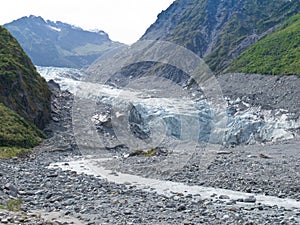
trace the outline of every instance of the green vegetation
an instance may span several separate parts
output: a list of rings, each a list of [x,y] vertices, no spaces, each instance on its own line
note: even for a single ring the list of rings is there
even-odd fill
[[[17,41],[6,29],[0,26],[0,101],[5,105],[26,119],[30,121],[40,128],[43,128],[50,118],[50,91],[46,82],[37,72],[34,66]]]
[[[151,148],[145,151],[146,150],[142,150],[138,149],[133,151],[129,154],[130,157],[134,156],[147,157],[152,157],[157,155],[159,151],[159,148],[158,147],[155,147]]]
[[[36,127],[43,128],[50,118],[50,91],[46,82],[37,72],[35,68],[14,37],[4,28],[0,26],[0,158],[5,158],[18,156],[29,153],[29,149],[39,144],[46,136]]]
[[[16,157],[20,157],[28,155],[32,152],[30,151],[32,150],[23,148],[15,147],[0,147],[0,159],[12,158]]]
[[[300,75],[300,13],[299,15],[294,16],[288,20],[273,33],[267,36],[259,41],[253,45],[236,59],[233,63],[228,72],[235,72],[254,73],[265,74],[286,75],[293,74]]]
[[[156,155],[157,153],[157,148],[150,148],[152,149],[147,150],[149,151],[143,152],[142,156],[147,157],[152,157]]]
[[[0,125],[1,123],[0,130],[0,158],[4,158],[17,156],[25,153],[29,151],[28,149],[33,147],[37,145],[42,141],[45,136],[41,131],[32,124],[11,110],[0,103]]]
[[[3,206],[1,207],[0,205],[0,208],[10,210],[8,211],[12,211],[16,212],[21,211],[21,206],[23,203],[23,199],[10,199],[6,201],[5,206]]]
[[[270,29],[286,20],[300,11],[300,1],[289,1],[275,0],[271,1],[261,0],[239,0],[231,1],[209,0],[195,0],[190,3],[178,20],[179,22],[172,31],[168,34],[166,39],[179,44],[191,50],[200,56],[204,58],[206,62],[214,72],[220,73],[225,70],[232,61],[255,41],[253,38],[262,35]],[[219,18],[214,17],[219,14]],[[222,12],[220,15],[220,9]]]

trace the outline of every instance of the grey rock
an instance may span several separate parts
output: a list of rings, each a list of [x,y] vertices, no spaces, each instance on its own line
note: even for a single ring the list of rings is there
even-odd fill
[[[70,206],[74,204],[74,201],[70,199],[66,200],[66,201],[61,204],[65,206]]]
[[[230,199],[230,197],[226,195],[221,195],[220,194],[219,199]]]
[[[10,221],[6,218],[2,218],[1,221],[1,223],[6,224],[10,223],[8,222]]]
[[[177,211],[182,211],[186,210],[186,206],[184,205],[179,205],[177,209]]]
[[[4,189],[11,191],[13,193],[17,194],[18,192],[18,188],[14,185],[11,183],[7,183],[6,185],[5,183]]]
[[[50,173],[46,175],[48,176],[47,177],[51,178],[58,177],[58,174],[56,173]]]
[[[124,213],[124,215],[131,215],[133,213],[129,210],[125,210]]]
[[[255,203],[256,202],[256,198],[254,196],[250,196],[248,197],[243,199],[243,202],[248,203]]]

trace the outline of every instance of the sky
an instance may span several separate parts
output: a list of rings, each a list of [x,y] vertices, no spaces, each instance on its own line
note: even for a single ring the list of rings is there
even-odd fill
[[[99,29],[104,31],[109,34],[110,38],[114,41],[118,41],[127,44],[131,44],[138,40],[145,32],[150,25],[155,22],[157,16],[161,11],[166,9],[174,0],[2,0],[1,5],[0,26],[22,17],[31,15],[40,16],[46,20],[59,21],[71,24],[89,30]]]

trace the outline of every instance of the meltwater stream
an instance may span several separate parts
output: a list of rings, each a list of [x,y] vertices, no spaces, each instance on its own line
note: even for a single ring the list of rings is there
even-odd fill
[[[183,135],[177,130],[183,130],[177,126],[178,116],[189,116],[193,118],[187,125],[193,128],[193,124],[201,122],[206,129],[213,114],[208,108],[208,103],[204,100],[194,101],[194,99],[176,98],[155,98],[156,93],[146,92],[141,92],[129,88],[125,89],[121,89],[102,84],[97,84],[92,91],[93,85],[90,86],[91,90],[88,96],[84,97],[95,98],[92,92],[96,90],[97,94],[101,96],[101,101],[106,104],[118,103],[120,107],[126,101],[133,102],[137,106],[135,114],[142,120],[140,128],[143,131],[147,130],[147,123],[151,123],[150,119],[154,117],[163,118],[167,124],[167,128],[166,132],[173,138],[181,139],[190,138]],[[70,170],[91,175],[98,176],[112,182],[122,184],[133,185],[137,188],[168,196],[174,193],[180,193],[184,195],[192,194],[194,198],[209,199],[215,198],[213,194],[220,195],[227,195],[232,200],[244,198],[254,195],[257,204],[261,203],[266,205],[282,207],[290,209],[300,209],[300,202],[289,198],[281,198],[248,193],[217,188],[198,186],[191,186],[181,183],[148,178],[123,173],[115,172],[101,166],[101,162],[110,160],[110,158],[101,158],[92,156],[67,162],[60,162],[51,164],[48,168],[60,168],[64,170]],[[263,142],[292,139],[295,135],[294,131],[300,129],[300,119],[296,120],[289,120],[289,114],[284,112],[279,112],[274,116],[270,112],[251,107],[237,99],[227,101],[233,109],[237,104],[244,104],[247,109],[233,113],[228,111],[228,120],[225,134],[221,144],[226,145],[250,144],[259,141]],[[75,94],[80,93],[80,89],[86,85],[80,79],[85,76],[81,71],[72,69],[56,68],[48,68],[38,67],[39,73],[48,80],[52,79],[60,84],[61,88]],[[203,129],[199,136],[192,137],[192,141],[207,141],[205,134],[210,136],[209,130]],[[109,115],[94,115],[97,120],[101,122],[105,118],[105,122]],[[200,136],[203,140],[198,140]],[[192,128],[189,132],[193,133]],[[107,157],[113,157],[112,154]],[[236,203],[239,204],[247,204],[245,203]]]
[[[142,177],[134,175],[121,173],[109,170],[99,166],[99,162],[109,160],[111,159],[103,159],[99,160],[89,159],[79,159],[79,160],[64,162],[54,163],[49,166],[50,170],[54,168],[58,169],[74,171],[78,173],[82,173],[99,177],[102,179],[107,179],[107,181],[119,184],[133,185],[137,188],[146,191],[155,192],[162,195],[169,196],[173,194],[191,195],[195,198],[208,199],[213,199],[217,196],[224,195],[230,196],[230,200],[244,199],[254,195],[257,204],[263,204],[273,206],[283,207],[287,209],[300,209],[300,202],[293,199],[285,198],[281,198],[259,194],[251,194],[239,191],[236,191],[218,188],[199,186],[192,186],[177,182],[167,181]],[[247,204],[245,203],[236,203],[239,204]]]

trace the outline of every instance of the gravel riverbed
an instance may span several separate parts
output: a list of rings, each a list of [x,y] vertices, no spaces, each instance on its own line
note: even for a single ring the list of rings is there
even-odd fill
[[[294,140],[275,144],[242,146],[233,148],[225,148],[214,152],[210,152],[210,162],[206,162],[202,154],[195,153],[185,164],[182,168],[179,168],[171,173],[164,173],[159,169],[160,161],[163,161],[161,156],[148,157],[138,157],[138,156],[109,161],[103,165],[113,170],[151,178],[162,179],[194,185],[200,185],[210,187],[222,188],[256,194],[261,194],[283,198],[291,198],[300,201],[300,156],[299,151],[300,141]]]
[[[137,188],[133,183],[116,184],[97,176],[82,174],[72,171],[64,171],[59,168],[48,168],[50,164],[58,162],[70,162],[81,158],[72,130],[72,104],[73,96],[67,91],[61,92],[53,82],[51,85],[54,90],[54,97],[52,103],[52,116],[53,120],[45,131],[50,137],[36,149],[33,155],[20,158],[0,160],[0,205],[5,205],[9,199],[22,199],[21,212],[10,212],[0,208],[0,224],[141,224],[235,224],[279,224],[296,225],[300,224],[300,208],[286,208],[275,205],[271,206],[258,203],[254,197],[237,201],[225,195],[214,194],[209,198],[198,195],[185,195],[181,193],[174,192],[167,196],[157,193],[149,187],[143,189]],[[115,153],[118,157],[101,165],[116,171],[160,179],[169,180],[186,184],[210,187],[217,187],[249,193],[254,195],[258,193],[278,197],[282,199],[288,198],[300,201],[300,156],[299,152],[300,140],[296,139],[279,143],[258,144],[246,146],[238,146],[234,148],[220,148],[207,154],[201,151],[201,146],[197,149],[186,163],[175,171],[161,173],[154,162],[163,162],[166,156],[162,154],[157,156],[145,157],[138,155],[130,157],[123,157],[129,149],[116,148],[106,149]],[[284,78],[270,78],[272,82],[255,76],[252,81],[259,85],[252,90],[257,94],[267,81],[269,89],[273,86],[274,92],[262,92],[261,97],[253,105],[266,103],[265,107],[269,109],[272,102],[281,92],[276,90],[278,86],[289,86],[300,81],[294,77]],[[285,109],[298,113],[298,99],[299,93],[296,87],[283,96],[290,102],[280,98],[272,107]],[[252,100],[253,95],[245,93],[246,88],[239,84],[235,94],[231,91],[231,87],[227,82],[227,77],[221,77],[225,94]],[[243,79],[242,83],[246,85],[249,77],[243,78],[238,75],[232,75],[231,79],[234,85]],[[297,99],[291,97],[296,95]]]
[[[38,155],[34,158],[1,160],[1,164],[0,198],[2,202],[10,198],[22,198],[24,202],[21,209],[26,213],[33,210],[53,212],[58,212],[64,215],[75,217],[84,224],[299,224],[300,209],[286,209],[275,206],[271,207],[265,205],[255,204],[255,201],[250,201],[242,206],[236,206],[234,202],[226,201],[227,196],[219,196],[217,200],[212,201],[211,199],[191,198],[194,196],[186,196],[176,193],[168,197],[149,192],[146,190],[139,190],[131,185],[121,185],[108,182],[100,177],[75,173],[70,171],[63,171],[59,169],[46,169],[49,164],[55,162],[68,161],[74,157],[74,153],[70,151],[66,152],[45,152]],[[1,223],[14,224],[13,217],[8,218],[2,213],[0,217]],[[34,222],[22,223],[23,224],[39,224]],[[55,219],[59,222],[59,217]]]

